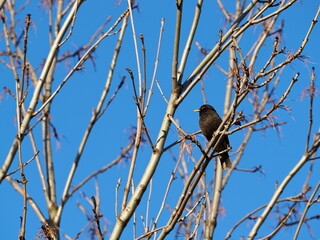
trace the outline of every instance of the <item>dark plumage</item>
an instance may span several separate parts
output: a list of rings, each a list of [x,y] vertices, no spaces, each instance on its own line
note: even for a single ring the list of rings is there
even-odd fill
[[[200,109],[193,111],[199,112],[199,125],[202,132],[209,142],[211,139],[213,134],[218,128],[222,122],[221,118],[219,116],[216,111],[211,105],[205,104],[200,107]],[[231,168],[232,164],[230,160],[228,152],[225,152],[220,155],[220,160],[223,171],[224,170],[228,169],[226,168]],[[220,152],[226,149],[230,146],[228,136],[224,136],[219,145],[216,149],[216,152]]]

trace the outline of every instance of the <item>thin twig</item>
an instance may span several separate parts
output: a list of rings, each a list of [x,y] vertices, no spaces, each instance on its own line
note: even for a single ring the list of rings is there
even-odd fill
[[[132,140],[126,147],[122,148],[121,152],[117,158],[116,158],[111,162],[104,166],[98,170],[92,173],[83,180],[78,184],[74,186],[73,187],[67,195],[65,199],[64,200],[65,202],[77,191],[90,180],[100,174],[103,173],[108,170],[112,167],[119,163],[120,161],[127,157],[127,153],[132,149],[134,143]]]
[[[95,223],[96,222],[99,235],[98,236],[100,240],[103,240],[104,238],[101,230],[100,221],[100,217],[101,217],[99,213],[98,212],[96,200],[94,196],[92,196],[91,199],[92,199],[93,207],[92,211],[93,211],[95,219]]]
[[[154,85],[154,83],[156,80],[156,76],[158,68],[159,58],[161,46],[163,33],[164,29],[164,23],[165,19],[163,17],[161,20],[161,23],[159,37],[157,48],[157,51],[155,59],[155,63],[152,77],[151,84],[149,88],[148,94],[145,106],[143,113],[145,116],[148,109],[152,94],[152,90]],[[162,92],[160,87],[157,82],[158,87],[162,95],[163,96],[164,96]]]
[[[143,95],[142,94],[142,80],[141,73],[140,60],[138,47],[136,34],[134,21],[133,16],[133,11],[132,13],[133,8],[131,4],[131,0],[127,0],[128,7],[130,15],[131,25],[134,44],[136,60],[138,76],[139,86],[139,96]]]
[[[122,179],[123,178],[119,178],[115,189],[116,190],[115,193],[115,216],[117,217],[119,213],[118,210],[118,195],[119,189]]]
[[[152,149],[154,149],[154,146],[148,132],[144,119],[145,115],[142,115],[143,104],[144,104],[141,100],[142,96],[137,94],[136,87],[133,73],[132,72],[129,68],[126,68],[126,69],[130,75],[132,82],[134,94],[134,97],[137,108],[137,125],[135,137],[135,141],[134,148],[131,161],[126,184],[124,190],[124,192],[121,209],[123,210],[126,206],[130,190],[130,185],[133,180],[134,179],[132,179],[135,168],[136,160],[141,141],[142,133],[143,129],[146,134],[147,138]]]
[[[37,151],[32,158],[27,161],[28,162],[23,163],[23,167],[24,167],[34,160],[38,155],[39,151]],[[20,170],[20,167],[15,170],[7,174],[6,177],[12,175]]]
[[[313,124],[313,103],[315,95],[315,77],[314,68],[313,66],[312,71],[310,78],[309,94],[310,98],[309,107],[309,121],[308,130],[307,134],[306,147],[305,151],[308,151],[309,147],[309,144],[311,136],[311,132]]]

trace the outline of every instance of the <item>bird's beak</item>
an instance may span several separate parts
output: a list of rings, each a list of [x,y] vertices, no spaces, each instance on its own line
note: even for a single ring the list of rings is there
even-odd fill
[[[200,109],[195,109],[197,110],[192,110],[195,112],[200,112]]]

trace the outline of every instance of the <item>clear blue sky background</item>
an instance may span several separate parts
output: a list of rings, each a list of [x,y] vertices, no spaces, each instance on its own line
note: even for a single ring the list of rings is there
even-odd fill
[[[306,62],[297,61],[289,66],[284,72],[274,97],[279,98],[296,72],[300,72],[300,77],[284,104],[293,108],[290,114],[280,109],[273,114],[278,116],[278,121],[289,121],[278,131],[274,129],[255,133],[249,143],[239,167],[249,169],[262,164],[264,174],[254,173],[234,172],[222,196],[222,204],[226,211],[226,215],[220,217],[214,239],[222,239],[230,228],[247,213],[268,202],[274,192],[276,181],[281,182],[304,153],[308,123],[309,99],[301,99],[302,91],[308,87],[312,67],[316,67],[316,75],[320,75],[318,67],[320,56],[319,41],[320,25],[317,25],[303,54],[308,57]],[[52,103],[52,122],[60,135],[60,143],[53,144],[58,196],[58,200],[63,190],[64,184],[81,139],[90,119],[92,110],[96,105],[103,88],[117,36],[110,36],[102,43],[94,54],[94,65],[88,60],[84,65],[84,70],[75,73]],[[136,126],[136,111],[131,83],[125,68],[130,68],[137,75],[131,27],[128,27],[114,76],[111,93],[115,90],[122,76],[128,76],[125,84],[110,107],[96,125],[88,142],[73,184],[77,184],[92,172],[107,164],[119,155],[121,148],[127,144],[130,128]],[[147,53],[147,79],[149,87],[153,70],[161,18],[165,17],[165,28],[157,77],[166,97],[169,97],[171,85],[171,61],[175,23],[175,1],[139,1],[139,7],[134,14],[136,32],[144,34]],[[126,2],[116,6],[115,1],[86,1],[81,7],[77,17],[72,37],[62,48],[61,55],[67,49],[72,51],[89,41],[90,37],[108,16],[112,16],[111,24],[125,10]],[[281,44],[289,51],[296,51],[306,33],[319,5],[319,1],[299,1],[280,17],[277,27],[283,19],[285,27]],[[16,29],[21,32],[24,26],[25,13],[30,13],[33,23],[29,37],[28,57],[34,66],[42,64],[48,54],[48,14],[36,2],[20,13],[21,19]],[[13,190],[8,182],[4,181],[0,187],[0,225],[1,239],[15,239],[19,231],[19,218],[22,212],[22,197]],[[198,31],[195,39],[205,48],[209,49],[217,42],[219,28],[224,30],[228,27],[215,1],[205,1]],[[102,214],[108,219],[111,230],[115,222],[114,211],[115,186],[119,178],[123,178],[120,195],[123,190],[129,165],[124,162],[99,177]],[[16,134],[15,113],[15,103],[12,97],[5,95],[0,102],[0,159],[2,163]],[[73,237],[85,226],[87,220],[77,207],[77,203],[83,204],[90,213],[92,207],[77,192],[68,202],[62,217],[61,232]],[[196,86],[191,93],[179,107],[175,117],[186,132],[191,133],[198,130],[198,115],[192,111],[203,104],[200,86]],[[165,152],[154,177],[150,217],[156,215],[168,181],[175,164],[170,154]],[[226,77],[215,67],[211,67],[205,78],[207,99],[222,115]],[[155,140],[165,111],[166,105],[158,89],[154,87],[153,95],[146,121],[151,137]],[[45,213],[44,199],[35,163],[25,167],[29,194],[34,197]],[[288,197],[300,193],[308,169],[307,165],[293,180],[281,197]],[[186,1],[184,11],[181,48],[184,46],[194,11],[194,2]],[[150,149],[147,144],[140,149],[134,180],[136,185],[150,156]],[[40,223],[29,206],[26,239],[33,239],[39,231]],[[239,44],[243,51],[249,49],[259,33],[261,27],[252,27],[251,31],[243,37]],[[0,65],[1,76],[0,86],[14,90],[14,78],[4,65]],[[202,57],[197,48],[193,45],[185,76],[199,63]],[[69,66],[60,64],[56,73],[53,90],[57,87],[68,72]],[[173,185],[171,194],[167,202],[171,207],[175,206],[177,194],[181,192],[180,180],[176,180]],[[245,135],[246,129],[229,136],[234,152],[240,145]],[[233,234],[232,239],[238,239],[242,236],[246,237],[251,229],[250,223],[245,223]],[[319,129],[319,97],[315,101],[313,133]],[[316,162],[310,182],[313,188],[319,180],[319,164]],[[90,181],[82,190],[89,198],[95,194],[94,182]],[[273,47],[270,40],[259,58],[260,64],[268,57]],[[268,223],[271,229],[259,232],[260,237],[267,235],[277,222],[276,216],[271,214]],[[309,223],[314,232],[314,239],[320,239],[319,221],[314,220]],[[24,162],[32,157],[28,136],[24,144]],[[281,239],[291,239],[296,227],[289,227],[281,232]],[[228,70],[228,54],[224,54],[216,61],[223,69]],[[252,114],[252,106],[246,101],[238,108],[246,114]],[[177,130],[172,126],[166,145],[177,140]],[[132,221],[121,239],[132,239]],[[299,239],[311,239],[308,230],[304,225]],[[36,129],[38,149],[42,152],[40,127]],[[314,204],[310,210],[310,216],[320,212],[320,207]],[[142,234],[141,219],[137,216],[138,236]],[[159,227],[166,223],[167,212],[161,219]],[[1,35],[0,42],[1,52],[5,47],[4,39]],[[19,166],[16,158],[10,170],[14,170]],[[194,147],[194,156],[197,160],[200,155],[199,151]],[[136,215],[145,214],[143,208],[138,208]],[[228,10],[234,9],[231,3],[225,3]],[[194,165],[190,159],[188,167],[190,172]],[[212,173],[213,165],[208,166],[208,175]],[[90,236],[84,233],[80,239],[85,239]],[[73,66],[76,60],[71,60],[69,65]],[[33,90],[31,86],[27,103]],[[198,137],[201,142],[205,143],[204,138]],[[144,207],[146,198],[140,203]],[[178,153],[178,147],[172,151]],[[184,239],[181,234],[177,239]],[[20,178],[18,173],[13,177]],[[287,205],[280,205],[285,209]],[[260,66],[253,70],[258,71]]]

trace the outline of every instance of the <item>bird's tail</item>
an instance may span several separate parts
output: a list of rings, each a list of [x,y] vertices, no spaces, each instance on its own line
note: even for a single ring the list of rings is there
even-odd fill
[[[221,166],[224,171],[231,168],[232,167],[232,163],[229,157],[229,155],[226,151],[226,153],[221,154],[220,158]]]

